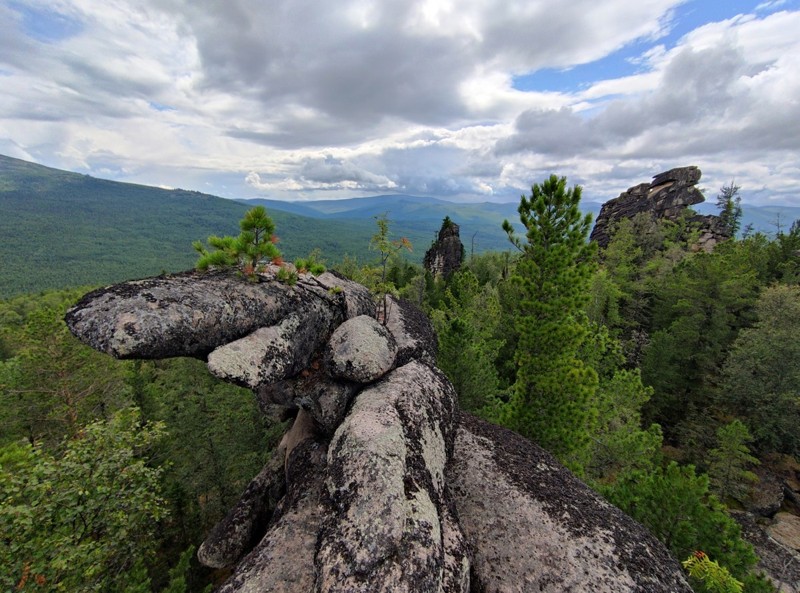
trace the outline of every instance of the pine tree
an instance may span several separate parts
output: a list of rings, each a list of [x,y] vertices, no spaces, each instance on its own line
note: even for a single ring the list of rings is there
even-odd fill
[[[484,407],[498,392],[499,380],[495,363],[503,340],[499,335],[499,321],[501,317],[500,303],[496,288],[489,285],[480,286],[475,275],[469,269],[454,273],[449,279],[442,305],[430,314],[437,335],[439,348],[437,361],[439,367],[450,379],[459,395],[459,401],[462,408],[473,413],[482,413]]]
[[[747,444],[752,438],[746,426],[740,420],[735,420],[717,430],[718,447],[709,452],[710,462],[708,472],[712,490],[723,500],[729,497],[739,501],[747,495],[750,483],[758,481],[757,476],[747,468],[760,462],[751,454]]]
[[[386,214],[376,217],[378,231],[370,239],[369,249],[380,252],[379,269],[380,278],[370,286],[376,298],[378,307],[378,317],[385,325],[389,315],[390,304],[389,295],[397,295],[397,286],[388,278],[389,264],[390,260],[402,250],[412,251],[412,246],[409,240],[404,237],[398,240],[390,240],[389,221]]]
[[[247,211],[240,223],[241,232],[238,237],[224,237],[212,236],[208,238],[208,244],[214,250],[210,251],[199,241],[195,241],[192,246],[200,255],[196,267],[201,270],[205,270],[212,266],[237,266],[247,277],[252,277],[261,260],[277,259],[281,255],[274,243],[278,240],[273,236],[276,227],[263,206],[257,206]]]
[[[518,211],[528,239],[524,243],[515,235],[510,222],[504,221],[503,227],[512,243],[520,249],[521,256],[511,280],[516,289],[514,321],[518,335],[514,357],[516,376],[507,401],[498,403],[495,419],[535,441],[552,452],[573,469],[580,471],[588,452],[589,434],[598,414],[592,402],[598,385],[597,374],[577,357],[587,331],[583,308],[586,304],[589,283],[594,266],[594,245],[586,242],[592,216],[582,216],[578,207],[581,195],[579,185],[567,190],[566,178],[552,175],[540,185],[533,184],[531,198],[522,196]]]
[[[763,290],[756,306],[758,321],[753,327],[742,329],[734,343],[722,369],[722,379],[717,404],[744,421],[754,439],[754,447],[761,454],[775,451],[796,456],[800,455],[800,344],[797,338],[800,327],[800,287],[777,284]]]
[[[731,180],[731,183],[722,187],[718,195],[716,204],[720,211],[719,216],[729,237],[735,237],[740,227],[742,214],[741,201],[739,194],[740,187]]]

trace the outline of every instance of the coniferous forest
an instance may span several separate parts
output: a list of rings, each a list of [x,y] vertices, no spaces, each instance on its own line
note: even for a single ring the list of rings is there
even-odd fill
[[[605,249],[587,241],[592,219],[580,213],[581,188],[553,175],[539,183],[520,201],[519,218],[504,225],[510,250],[469,255],[453,275],[436,277],[407,259],[408,243],[393,235],[390,221],[380,219],[367,256],[323,263],[375,290],[409,299],[426,312],[438,333],[440,366],[456,387],[463,409],[505,426],[541,444],[606,498],[649,528],[691,572],[695,591],[774,591],[755,569],[758,559],[730,512],[749,508],[762,472],[798,471],[800,444],[800,222],[773,235],[739,232],[734,187],[721,188],[720,213],[735,235],[709,252],[697,249],[697,231],[686,216],[674,221],[656,220],[645,214],[619,221]],[[199,360],[117,361],[80,344],[66,329],[63,314],[89,287],[67,288],[0,301],[0,585],[3,590],[158,592],[204,591],[228,575],[198,566],[193,552],[267,460],[285,426],[262,416],[251,393],[212,378]]]

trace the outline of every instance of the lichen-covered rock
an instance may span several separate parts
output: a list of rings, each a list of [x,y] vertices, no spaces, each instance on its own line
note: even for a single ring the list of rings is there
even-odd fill
[[[326,361],[328,370],[332,376],[360,383],[370,383],[380,378],[393,368],[398,349],[395,340],[388,330],[373,317],[362,315],[346,321],[336,329],[328,342]]]
[[[342,311],[330,307],[323,300],[309,301],[303,311],[291,313],[274,325],[260,328],[244,337],[216,348],[208,357],[208,368],[216,377],[253,389],[293,376],[308,366],[312,358],[343,318]]]
[[[780,593],[797,593],[800,589],[800,551],[778,541],[770,535],[770,526],[764,524],[765,519],[745,512],[737,511],[732,511],[731,516],[738,522],[742,529],[742,537],[753,546],[759,559],[757,570],[764,573],[772,582]]]
[[[332,439],[328,452],[328,494],[337,519],[326,521],[320,540],[317,559],[319,591],[467,591],[468,573],[467,549],[449,507],[444,475],[454,430],[455,392],[440,374],[416,361],[394,371],[383,380],[358,395],[350,412]],[[392,560],[403,557],[402,563]]]
[[[217,593],[302,593],[314,591],[314,555],[321,523],[327,510],[321,501],[324,485],[326,450],[324,444],[311,440],[307,440],[295,446],[287,462],[287,492],[275,510],[265,536],[260,542],[239,564],[231,577],[218,589]]]
[[[348,319],[363,315],[375,317],[376,308],[370,292],[366,287],[350,280],[333,271],[327,271],[313,278],[313,281],[330,293],[334,295],[339,294],[343,295],[345,307],[345,317]]]
[[[184,274],[126,283],[91,293],[66,315],[70,329],[86,343],[118,357],[208,356],[209,368],[221,378],[252,387],[263,410],[279,407],[297,416],[270,463],[248,487],[239,503],[202,545],[199,558],[212,567],[237,565],[220,592],[356,592],[471,593],[508,591],[689,592],[677,563],[642,527],[606,503],[551,458],[522,437],[458,413],[454,388],[435,367],[436,339],[428,319],[408,302],[391,299],[384,328],[369,320],[345,321],[375,312],[365,288],[331,274],[301,277],[294,288],[276,281],[271,268],[255,283],[228,273]],[[326,346],[342,323],[339,358],[348,370],[342,374]],[[385,351],[377,362],[363,343],[375,339]]]
[[[431,324],[425,315],[409,301],[388,297],[389,303],[386,327],[394,338],[398,349],[395,365],[399,367],[413,360],[418,360],[435,367],[438,345],[437,339]]]
[[[118,358],[154,359],[181,356],[203,357],[216,348],[239,339],[259,329],[276,325],[292,314],[304,316],[320,300],[324,300],[339,324],[344,320],[348,305],[343,294],[326,291],[313,277],[301,278],[294,287],[270,279],[260,282],[251,282],[227,271],[201,273],[192,271],[181,274],[131,281],[93,291],[67,312],[65,319],[70,330],[80,339],[94,348]]]
[[[511,432],[462,414],[449,473],[449,480],[461,527],[474,552],[472,560],[473,590],[482,591],[592,592],[691,593],[680,566],[656,539],[640,525],[606,502],[561,466],[548,454],[532,443]]]
[[[358,384],[333,378],[323,371],[320,364],[314,362],[312,367],[301,374],[273,385],[263,386],[256,391],[256,396],[261,405],[277,404],[290,408],[300,408],[306,411],[314,421],[320,433],[330,437],[344,419],[349,405],[353,398],[360,388]]]

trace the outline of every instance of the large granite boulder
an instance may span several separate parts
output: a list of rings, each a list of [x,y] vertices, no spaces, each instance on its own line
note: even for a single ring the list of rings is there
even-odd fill
[[[515,434],[458,412],[453,386],[435,366],[435,336],[425,317],[409,304],[395,301],[383,326],[361,317],[374,311],[367,289],[330,273],[317,278],[303,275],[294,287],[277,281],[271,270],[251,282],[224,272],[180,274],[124,283],[90,293],[65,316],[69,327],[80,339],[98,349],[120,358],[202,357],[216,376],[252,388],[262,409],[280,407],[296,417],[269,464],[256,476],[226,518],[211,532],[197,554],[210,567],[233,567],[231,578],[218,589],[222,592],[417,592],[468,593],[496,591],[690,593],[680,567],[661,544],[642,527],[596,495],[540,448]]]

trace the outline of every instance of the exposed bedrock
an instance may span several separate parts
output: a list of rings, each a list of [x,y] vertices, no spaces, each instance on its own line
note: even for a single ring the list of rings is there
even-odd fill
[[[423,262],[424,268],[434,276],[448,277],[454,272],[460,269],[464,255],[464,248],[460,238],[460,227],[451,221],[448,216],[443,223],[436,240],[424,255]]]
[[[385,326],[372,319],[374,307],[365,288],[332,274],[302,277],[294,287],[278,282],[269,271],[252,283],[227,272],[189,273],[124,283],[90,293],[65,316],[70,329],[85,343],[119,358],[202,357],[216,376],[251,387],[263,409],[283,407],[296,418],[266,468],[256,476],[226,518],[210,533],[197,555],[211,567],[235,567],[220,592],[419,592],[465,593],[509,591],[690,593],[679,564],[641,526],[604,501],[537,446],[515,434],[458,412],[454,388],[435,365],[436,338],[425,316],[406,302],[393,301]]]
[[[644,183],[631,187],[619,196],[603,204],[591,234],[591,239],[604,248],[609,244],[616,224],[626,218],[630,219],[641,213],[647,213],[654,219],[677,220],[687,208],[705,201],[703,193],[695,187],[701,177],[701,170],[695,166],[675,168],[654,176],[650,183]],[[697,247],[710,252],[716,244],[728,237],[719,217],[711,215],[694,215],[689,222],[699,231]]]

